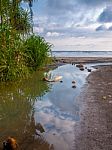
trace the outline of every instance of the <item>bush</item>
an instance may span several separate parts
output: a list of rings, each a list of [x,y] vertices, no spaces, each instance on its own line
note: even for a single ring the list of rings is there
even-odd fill
[[[39,67],[46,63],[46,61],[50,58],[48,57],[51,52],[51,49],[52,45],[50,43],[46,42],[44,38],[39,36],[33,35],[31,36],[26,40],[24,44],[25,50],[26,62],[27,66],[35,70]]]
[[[1,29],[0,32],[5,35],[3,36],[1,36],[0,39],[0,46],[1,44],[0,51],[0,79],[1,81],[14,80],[18,78],[25,77],[29,75],[29,73],[35,70],[39,67],[45,64],[50,59],[49,56],[51,49],[51,47],[52,45],[46,42],[45,39],[39,36],[31,35],[28,39],[24,40],[20,39],[17,34],[10,32],[10,28],[6,28],[3,33],[2,33]]]

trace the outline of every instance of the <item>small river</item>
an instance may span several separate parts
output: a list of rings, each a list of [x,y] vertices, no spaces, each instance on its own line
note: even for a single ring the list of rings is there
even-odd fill
[[[19,144],[20,148],[24,150],[37,150],[35,149],[44,150],[54,149],[57,150],[69,150],[73,149],[74,137],[74,126],[76,122],[80,120],[79,113],[80,109],[79,104],[77,98],[80,93],[82,88],[86,82],[86,78],[89,73],[86,68],[84,71],[79,70],[75,65],[68,64],[59,67],[54,70],[50,71],[53,75],[59,75],[63,76],[62,82],[49,83],[42,80],[44,72],[42,71],[38,71],[32,75],[29,79],[23,80],[17,82],[1,83],[0,86],[0,148],[2,148],[2,141],[9,136],[11,136],[15,138]],[[76,88],[71,87],[75,84],[71,82],[75,80],[76,82]],[[87,67],[90,68],[91,64],[87,65]]]

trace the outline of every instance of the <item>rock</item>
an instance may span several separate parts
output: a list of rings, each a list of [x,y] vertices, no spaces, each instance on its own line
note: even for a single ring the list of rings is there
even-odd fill
[[[90,72],[93,71],[91,69],[87,69],[89,73]]]
[[[77,83],[75,82],[77,81],[72,81],[73,84]]]
[[[12,137],[8,137],[3,143],[3,150],[16,150],[18,147],[17,141],[13,138]]]
[[[112,101],[109,101],[109,104],[112,104]]]
[[[108,98],[105,96],[102,97],[104,101],[105,100]]]
[[[112,95],[108,95],[109,99],[110,97],[111,99]]]
[[[81,64],[76,64],[76,67],[81,68],[85,67],[84,66],[84,65],[80,63]]]
[[[76,85],[73,85],[72,88],[76,88]]]
[[[78,69],[82,70],[80,71],[84,71],[84,67],[82,67]]]

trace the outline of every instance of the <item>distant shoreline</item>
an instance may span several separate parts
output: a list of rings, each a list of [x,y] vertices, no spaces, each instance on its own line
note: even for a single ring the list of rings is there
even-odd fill
[[[109,63],[110,62],[111,64],[112,60],[112,57],[56,57],[55,60],[55,62],[66,63],[104,63],[108,62]]]
[[[67,64],[73,64],[73,65],[81,63],[84,64],[90,63],[95,64],[95,62],[97,66],[97,63],[112,63],[112,57],[52,57],[52,63],[47,65],[42,68],[45,69],[53,69],[58,67],[59,66]]]
[[[52,50],[52,52],[112,52],[112,50]]]
[[[112,57],[112,51],[51,51],[51,56],[54,57]]]

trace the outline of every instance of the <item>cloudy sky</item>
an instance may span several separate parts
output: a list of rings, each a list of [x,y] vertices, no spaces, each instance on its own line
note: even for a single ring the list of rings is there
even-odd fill
[[[54,44],[54,46],[53,50],[112,50],[112,0],[38,0],[38,2],[35,1],[34,5],[33,3],[34,19],[34,31],[40,35],[45,37],[45,39],[53,44]]]

